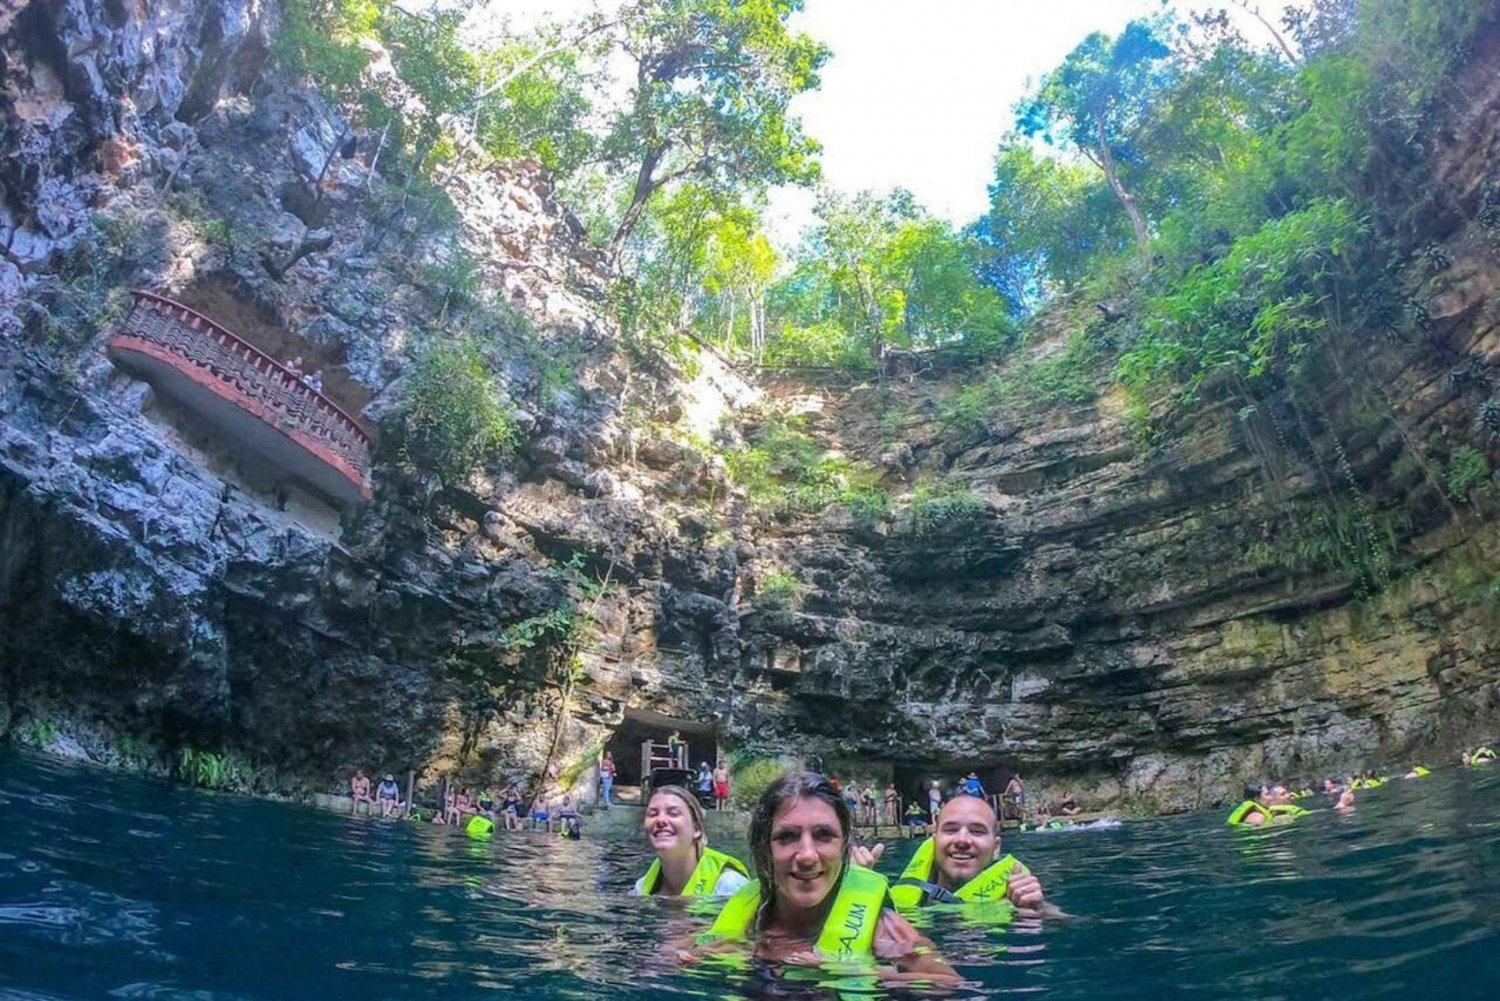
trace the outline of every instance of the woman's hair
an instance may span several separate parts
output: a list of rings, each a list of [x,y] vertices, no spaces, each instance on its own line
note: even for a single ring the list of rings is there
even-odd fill
[[[696,797],[683,787],[669,784],[653,787],[647,802],[648,808],[650,800],[659,795],[669,795],[679,799],[686,807],[698,835],[696,839],[699,856],[707,843],[706,821],[702,807]]]
[[[752,813],[748,836],[754,868],[760,884],[762,907],[770,906],[774,899],[774,872],[771,843],[772,828],[775,816],[787,804],[803,798],[819,800],[828,805],[837,816],[843,841],[842,864],[847,868],[851,843],[852,817],[847,805],[840,794],[822,774],[793,770],[773,781],[760,796]]]

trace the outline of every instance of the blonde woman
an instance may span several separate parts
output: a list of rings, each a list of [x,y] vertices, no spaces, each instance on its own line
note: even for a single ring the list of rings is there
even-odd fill
[[[748,870],[740,860],[707,846],[703,809],[696,798],[684,788],[667,784],[653,790],[646,808],[643,829],[656,858],[647,871],[636,883],[633,891],[636,895],[728,897],[749,882]]]

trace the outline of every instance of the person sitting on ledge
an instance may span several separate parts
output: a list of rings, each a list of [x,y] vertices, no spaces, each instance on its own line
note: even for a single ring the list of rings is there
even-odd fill
[[[1059,802],[1057,812],[1062,815],[1067,816],[1075,816],[1081,812],[1074,795],[1071,791],[1065,791],[1062,798]]]
[[[387,772],[377,788],[376,797],[383,818],[399,817],[401,804],[399,787],[395,781],[393,774]]]
[[[303,360],[299,355],[284,363],[284,368],[293,375],[300,379],[303,375]]]
[[[914,829],[927,826],[928,820],[927,812],[914,800],[908,806],[905,812],[905,821],[907,826]]]
[[[362,803],[366,805],[366,811],[367,815],[373,815],[376,805],[375,800],[371,797],[370,780],[362,770],[356,770],[350,781],[351,799],[351,814],[357,815],[359,808]]]
[[[923,842],[890,892],[893,900],[903,911],[937,904],[970,903],[1007,900],[1014,906],[1038,911],[1047,907],[1040,880],[1012,855],[1000,855],[999,817],[985,799],[960,793],[941,807],[933,836]],[[883,843],[872,848],[856,847],[850,852],[854,863],[872,868],[884,852]]]

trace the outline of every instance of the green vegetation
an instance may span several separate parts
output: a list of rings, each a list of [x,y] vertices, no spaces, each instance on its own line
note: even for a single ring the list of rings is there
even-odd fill
[[[476,345],[471,342],[435,343],[422,351],[411,371],[401,409],[386,422],[386,432],[402,463],[415,471],[435,473],[446,482],[458,481],[510,448],[516,440],[516,430],[508,408],[501,397]]]
[[[940,404],[937,418],[950,429],[961,433],[979,429],[1001,409],[1019,410],[1023,408],[1088,404],[1096,398],[1101,377],[1098,372],[1100,353],[1096,344],[1083,334],[1075,333],[1066,342],[1062,349],[1039,357],[1015,358],[1001,371],[965,386]]]
[[[908,531],[920,536],[944,530],[951,526],[968,524],[984,516],[987,510],[985,503],[960,484],[949,481],[924,481],[917,485],[907,506],[901,515],[899,523]]]
[[[889,511],[889,495],[880,487],[878,473],[868,465],[825,451],[800,429],[798,421],[777,418],[766,421],[753,435],[748,445],[724,456],[731,480],[745,489],[752,506],[774,513],[815,513],[831,506],[842,507],[858,518],[879,519]]]
[[[747,810],[752,809],[767,787],[787,771],[787,764],[776,759],[750,757],[743,761],[737,760],[732,761],[731,785],[731,796],[733,804],[737,809]]]
[[[252,788],[255,778],[255,769],[231,754],[200,751],[191,747],[185,747],[180,750],[176,764],[177,775],[182,781],[205,789],[247,791]]]
[[[1487,459],[1483,453],[1469,446],[1460,446],[1451,456],[1444,475],[1444,482],[1449,495],[1455,501],[1461,503],[1469,503],[1471,492],[1474,488],[1489,481],[1491,472]]]
[[[810,588],[794,574],[777,568],[766,573],[761,579],[756,597],[758,605],[770,609],[785,609],[799,607],[802,598]]]

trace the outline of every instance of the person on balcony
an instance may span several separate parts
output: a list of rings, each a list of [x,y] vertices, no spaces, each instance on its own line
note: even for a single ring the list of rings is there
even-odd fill
[[[323,381],[320,370],[315,370],[302,377],[302,381],[310,388],[316,392],[322,393],[323,387]]]
[[[284,363],[284,367],[293,375],[299,379],[303,377],[303,357],[297,356]]]

